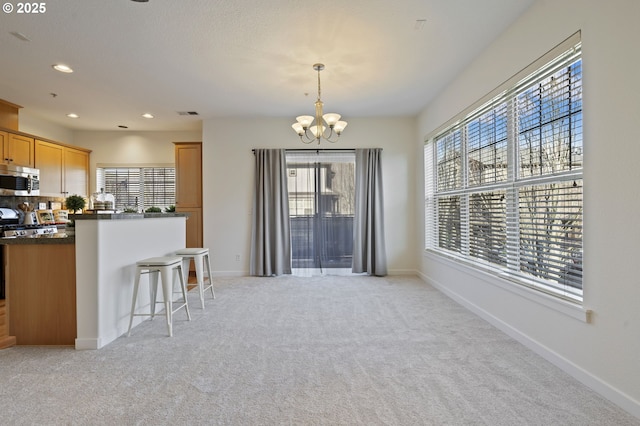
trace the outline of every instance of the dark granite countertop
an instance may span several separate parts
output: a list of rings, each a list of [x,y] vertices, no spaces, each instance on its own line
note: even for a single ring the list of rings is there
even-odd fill
[[[149,219],[158,218],[181,217],[188,217],[189,213],[102,213],[98,214],[87,214],[69,215],[69,219],[76,220],[109,220],[132,219]]]
[[[0,245],[31,245],[38,244],[36,245],[51,244],[75,244],[75,235],[68,235],[64,233],[58,233],[54,234],[43,234],[36,237],[4,237],[0,238]]]

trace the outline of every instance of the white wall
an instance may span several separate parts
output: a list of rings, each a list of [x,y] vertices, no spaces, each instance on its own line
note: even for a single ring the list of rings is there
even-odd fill
[[[592,323],[586,323],[502,288],[498,280],[469,272],[466,268],[441,261],[436,257],[423,252],[421,271],[426,278],[447,293],[640,418],[640,275],[637,270],[640,234],[637,218],[640,207],[640,168],[638,164],[640,153],[635,117],[640,115],[638,104],[640,57],[635,53],[640,34],[637,20],[640,15],[640,2],[636,0],[539,0],[465,70],[418,118],[418,145],[414,152],[421,152],[424,136],[493,89],[577,30],[582,30],[584,103],[584,307],[593,310]],[[419,216],[416,225],[421,230],[423,222]],[[422,215],[422,206],[418,206],[418,216]],[[421,159],[415,167],[422,168]]]
[[[292,119],[272,118],[251,119],[221,118],[203,122],[203,160],[204,244],[212,250],[212,266],[217,274],[239,275],[248,273],[248,260],[250,252],[252,195],[253,191],[254,165],[253,148],[285,148],[290,149],[315,148],[319,145],[303,145],[291,128]],[[417,264],[416,249],[416,234],[412,226],[415,222],[415,199],[410,195],[415,193],[416,165],[412,158],[413,142],[416,138],[414,118],[348,118],[349,124],[337,145],[322,142],[320,148],[352,148],[377,147],[382,148],[385,207],[386,241],[389,273],[414,273]],[[240,261],[235,260],[239,254]]]
[[[174,142],[202,142],[202,131],[78,131],[74,132],[74,144],[92,150],[90,157],[90,188],[92,192],[99,190],[95,185],[95,179],[96,163],[111,164],[175,164]]]
[[[43,138],[52,140],[63,143],[72,144],[74,143],[74,136],[72,130],[47,121],[31,114],[28,109],[21,109],[19,113],[19,130],[23,132]]]

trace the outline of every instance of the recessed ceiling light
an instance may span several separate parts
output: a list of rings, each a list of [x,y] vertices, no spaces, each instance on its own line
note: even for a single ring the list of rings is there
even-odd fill
[[[65,73],[72,73],[73,71],[73,69],[66,65],[62,64],[55,64],[51,66],[56,70]]]
[[[68,116],[66,117],[73,118],[79,118],[79,115],[75,113],[70,113],[66,115]]]
[[[149,119],[151,119],[155,117],[152,114],[148,113],[144,113],[143,115],[142,113],[142,117]]]

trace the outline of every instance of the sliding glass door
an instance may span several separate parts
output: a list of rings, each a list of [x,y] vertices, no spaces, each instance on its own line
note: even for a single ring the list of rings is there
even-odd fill
[[[355,181],[355,154],[351,151],[295,151],[287,153],[288,190],[292,246],[292,269],[313,269],[323,273],[332,268],[351,268],[352,260]]]

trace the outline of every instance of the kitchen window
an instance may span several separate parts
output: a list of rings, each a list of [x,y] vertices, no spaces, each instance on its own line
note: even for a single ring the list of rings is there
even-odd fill
[[[583,210],[582,73],[581,44],[578,34],[545,57],[545,61],[538,61],[534,68],[525,70],[492,94],[490,99],[462,114],[427,140],[425,147],[425,248],[532,288],[575,302],[582,302],[582,216]]]
[[[119,211],[135,211],[142,212],[151,207],[158,207],[163,211],[170,206],[175,206],[175,167],[155,166],[139,167],[121,166],[115,167],[97,166],[97,185],[100,189],[104,188],[105,192],[113,194],[115,198],[115,208]]]

